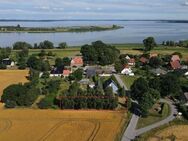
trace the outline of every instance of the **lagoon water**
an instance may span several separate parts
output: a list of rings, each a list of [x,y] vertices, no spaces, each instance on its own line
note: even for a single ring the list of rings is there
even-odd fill
[[[108,31],[92,32],[70,33],[0,33],[0,46],[2,47],[11,46],[14,42],[19,41],[25,41],[31,43],[31,44],[38,43],[45,40],[50,40],[56,45],[61,42],[66,42],[71,46],[87,44],[97,40],[101,40],[107,43],[141,43],[145,37],[151,36],[155,37],[156,41],[160,43],[165,40],[172,40],[176,41],[181,40],[188,39],[188,23],[174,23],[155,21],[45,21],[47,22],[41,21],[26,21],[28,22],[20,21],[11,21],[7,22],[0,21],[0,26],[6,25],[11,25],[15,26],[19,24],[26,27],[46,27],[69,26],[75,26],[98,25],[110,25],[114,24],[119,25],[125,28],[116,30]]]

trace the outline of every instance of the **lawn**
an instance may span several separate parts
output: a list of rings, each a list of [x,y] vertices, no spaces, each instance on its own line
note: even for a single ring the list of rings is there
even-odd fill
[[[0,140],[5,141],[13,141],[11,140],[25,141],[67,141],[112,141],[116,140],[121,133],[122,126],[124,125],[127,118],[124,111],[101,111],[93,110],[89,111],[61,110],[44,110],[22,109],[12,109],[8,110],[0,108]]]
[[[168,105],[163,107],[165,108],[162,109],[162,113],[157,112],[155,109],[157,106],[158,108],[158,104],[155,104],[153,108],[149,111],[149,116],[145,118],[139,118],[139,120],[137,126],[138,129],[141,128],[145,127],[152,124],[160,121],[164,119],[170,115],[170,106]]]
[[[121,78],[129,90],[132,84],[133,84],[136,79],[138,79],[138,77],[136,76],[129,76],[121,75]]]
[[[0,70],[0,85],[1,83],[0,88],[0,97],[2,94],[4,89],[8,86],[12,84],[23,83],[28,82],[27,78],[26,78],[28,75],[29,71],[27,70]]]

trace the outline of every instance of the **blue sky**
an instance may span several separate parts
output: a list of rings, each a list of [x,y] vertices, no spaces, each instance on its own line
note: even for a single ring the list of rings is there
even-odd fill
[[[184,0],[0,0],[0,19],[173,19],[188,20],[188,1]]]

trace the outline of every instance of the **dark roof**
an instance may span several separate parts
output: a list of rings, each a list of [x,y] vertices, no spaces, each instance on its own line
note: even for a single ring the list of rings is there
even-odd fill
[[[103,86],[105,88],[106,88],[112,83],[117,87],[118,87],[116,83],[111,79],[109,79],[106,81],[105,82]]]
[[[11,65],[11,61],[12,62],[9,58],[4,59],[2,60],[2,64],[7,65]]]
[[[96,75],[96,70],[92,68],[91,69],[87,69],[86,72],[86,76],[88,77],[92,77]]]
[[[62,67],[57,68],[53,68],[51,71],[51,74],[62,74],[64,69],[63,65]]]

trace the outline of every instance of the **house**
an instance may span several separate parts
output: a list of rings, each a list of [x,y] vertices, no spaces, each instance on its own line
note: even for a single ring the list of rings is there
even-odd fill
[[[126,60],[130,60],[131,58],[127,55],[125,58]]]
[[[154,57],[158,57],[158,54],[156,53],[150,53],[150,58]]]
[[[167,74],[167,70],[166,72],[165,70],[161,68],[156,68],[158,69],[152,69],[151,71],[154,75],[158,76]]]
[[[183,101],[187,107],[188,105],[188,92],[185,92],[183,96]]]
[[[132,76],[134,76],[134,73],[133,73],[131,68],[127,65],[128,66],[124,66],[126,67],[121,71],[121,74]]]
[[[171,60],[172,62],[176,61],[180,61],[180,57],[177,55],[172,55]]]
[[[59,67],[61,68],[53,68],[50,73],[50,77],[61,77],[63,73],[64,67]]]
[[[128,61],[128,65],[133,66],[135,66],[135,59],[134,58],[130,58]]]
[[[71,66],[74,67],[79,67],[83,66],[83,61],[82,57],[74,57],[71,61]]]
[[[144,57],[141,57],[140,60],[140,62],[144,64],[148,63],[148,59]]]
[[[94,88],[95,86],[94,82],[92,82],[88,79],[83,79],[78,82],[82,85],[87,85],[91,88]]]
[[[94,68],[88,68],[86,71],[86,77],[89,78],[90,78],[96,75],[96,69]]]
[[[113,93],[118,94],[118,89],[119,91],[118,85],[111,79],[107,80],[104,84],[104,89],[108,88],[106,87],[111,87],[113,91]]]
[[[63,72],[63,77],[68,77],[71,73],[71,71],[66,69],[64,69]]]
[[[183,75],[188,76],[188,71]]]
[[[177,70],[175,69],[180,69],[181,67],[181,65],[179,61],[178,60],[176,61],[171,61],[170,64],[172,69]]]
[[[9,58],[6,58],[2,60],[2,64],[6,65],[7,67],[11,67],[15,66],[15,62],[13,61]]]

